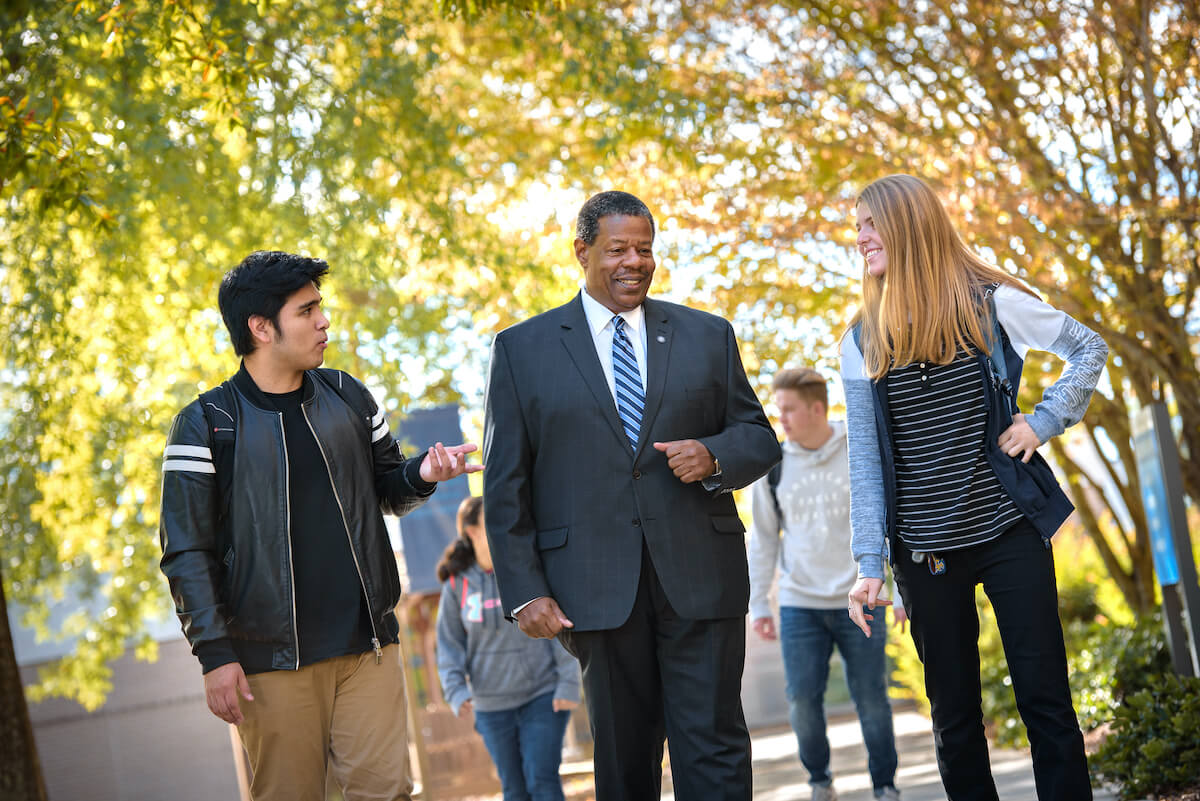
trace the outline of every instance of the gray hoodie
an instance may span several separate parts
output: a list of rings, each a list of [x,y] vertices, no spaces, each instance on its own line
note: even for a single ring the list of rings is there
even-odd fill
[[[464,701],[472,700],[475,710],[496,711],[516,708],[545,693],[554,692],[554,698],[578,702],[580,698],[580,666],[557,640],[528,638],[514,623],[505,620],[494,573],[482,570],[476,563],[443,584],[437,623],[437,664],[444,696],[457,716]]]
[[[778,568],[779,578],[778,605],[814,609],[841,609],[846,607],[847,593],[856,581],[857,569],[850,552],[850,500],[845,422],[829,421],[834,433],[827,442],[813,451],[789,441],[784,441],[781,479],[777,492],[783,520],[776,511],[765,475],[752,486],[753,522],[748,549],[751,587],[750,608],[751,619],[771,616],[769,593]]]

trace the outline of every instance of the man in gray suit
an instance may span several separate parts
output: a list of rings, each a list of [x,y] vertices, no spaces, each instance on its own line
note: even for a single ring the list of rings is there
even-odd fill
[[[494,340],[486,402],[484,501],[486,525],[505,612],[531,637],[558,637],[581,662],[594,739],[597,801],[643,801],[659,797],[664,736],[669,743],[675,797],[681,801],[748,801],[751,796],[750,742],[740,702],[748,589],[744,531],[730,492],[753,482],[781,458],[777,440],[744,374],[732,327],[716,316],[646,297],[655,268],[653,215],[641,200],[625,192],[604,192],[589,198],[579,213],[574,249],[585,275],[585,289],[568,303],[500,332]]]

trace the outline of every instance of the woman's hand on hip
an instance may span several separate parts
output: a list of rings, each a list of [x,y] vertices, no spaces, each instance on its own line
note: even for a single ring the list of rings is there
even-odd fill
[[[1042,443],[1030,425],[1026,422],[1023,414],[1018,413],[1013,416],[1013,422],[999,437],[998,444],[1001,450],[1011,457],[1020,457],[1023,462],[1028,463],[1036,450]]]

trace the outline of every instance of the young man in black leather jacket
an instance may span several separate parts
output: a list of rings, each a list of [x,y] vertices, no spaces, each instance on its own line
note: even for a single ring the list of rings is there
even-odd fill
[[[327,764],[348,801],[358,798],[410,799],[404,675],[397,643],[400,584],[382,513],[404,514],[422,504],[441,481],[483,468],[465,462],[474,445],[434,446],[420,458],[405,459],[389,432],[383,412],[361,382],[340,371],[322,369],[329,322],[321,309],[320,281],[329,270],[325,261],[278,252],[254,252],[224,277],[217,300],[242,368],[217,392],[204,394],[176,416],[164,452],[161,522],[162,564],[184,631],[202,665],[208,707],[220,718],[238,726],[254,773],[251,791],[255,799],[324,799]]]

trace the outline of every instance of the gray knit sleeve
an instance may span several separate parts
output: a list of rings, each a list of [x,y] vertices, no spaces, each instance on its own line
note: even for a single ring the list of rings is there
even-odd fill
[[[847,437],[851,499],[851,554],[857,563],[859,577],[883,578],[887,558],[885,501],[881,455],[870,380],[865,375],[862,355],[850,334],[843,338],[841,350],[841,374],[846,400]]]
[[[996,293],[997,317],[1022,358],[1029,349],[1048,351],[1063,359],[1066,364],[1059,379],[1045,390],[1041,400],[1025,418],[1042,443],[1060,434],[1083,417],[1107,359],[1108,348],[1101,337],[1063,312],[1015,288],[1003,286]]]
[[[781,531],[784,524],[777,512],[768,477],[764,476],[752,484],[752,522],[747,548],[747,554],[751,592],[749,605],[751,620],[772,616],[769,595],[775,579],[781,545]]]

